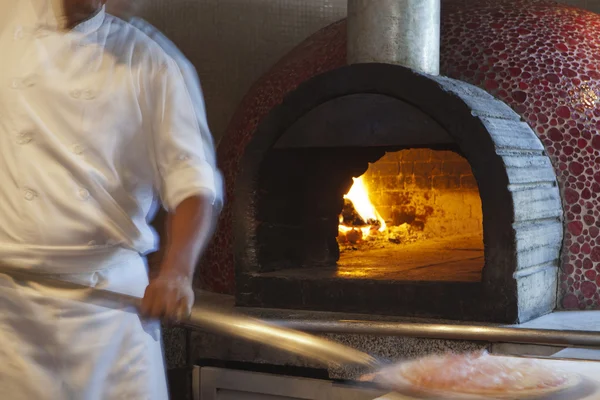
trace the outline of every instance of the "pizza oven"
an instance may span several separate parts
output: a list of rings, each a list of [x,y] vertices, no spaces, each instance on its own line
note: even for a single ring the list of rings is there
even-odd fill
[[[439,76],[440,0],[349,0],[347,64],[307,78],[258,122],[239,160],[231,207],[237,305],[245,306],[505,322],[522,322],[552,311],[557,303],[557,276],[563,233],[561,200],[552,164],[535,132],[509,106],[483,90],[462,81]]]

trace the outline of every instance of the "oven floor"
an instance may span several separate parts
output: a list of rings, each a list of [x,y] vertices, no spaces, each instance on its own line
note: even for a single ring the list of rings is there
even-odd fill
[[[442,240],[433,240],[404,245],[394,249],[373,249],[357,251],[346,251],[341,255],[337,267],[327,268],[301,268],[260,274],[264,276],[317,279],[335,278],[395,281],[479,282],[484,264],[484,253],[482,237],[478,236],[460,237]]]

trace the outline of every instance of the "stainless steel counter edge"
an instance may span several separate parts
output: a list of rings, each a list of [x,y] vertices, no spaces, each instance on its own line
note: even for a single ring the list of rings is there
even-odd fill
[[[438,339],[514,343],[572,347],[600,348],[600,332],[551,330],[471,325],[459,325],[389,322],[357,321],[352,320],[328,321],[300,320],[279,320],[269,319],[265,321],[280,326],[312,333],[351,334],[382,336],[396,336]]]

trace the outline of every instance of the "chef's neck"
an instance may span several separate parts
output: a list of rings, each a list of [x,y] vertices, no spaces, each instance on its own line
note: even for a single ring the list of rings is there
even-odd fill
[[[64,12],[66,24],[65,29],[72,29],[76,26],[96,16],[102,9],[106,1],[107,0],[63,0]]]
[[[65,29],[70,30],[74,28],[78,25],[92,18],[98,14],[102,10],[102,6],[90,12],[91,13],[86,13],[76,12],[70,13],[67,9],[66,16],[66,24]]]
[[[72,29],[81,23],[86,21],[92,18],[102,10],[106,0],[28,0],[33,6],[36,11],[39,20],[50,26],[54,26],[60,29],[68,30]]]
[[[142,0],[111,0],[106,2],[106,11],[110,14],[118,17],[126,21],[132,19],[136,15],[137,15],[140,8]]]

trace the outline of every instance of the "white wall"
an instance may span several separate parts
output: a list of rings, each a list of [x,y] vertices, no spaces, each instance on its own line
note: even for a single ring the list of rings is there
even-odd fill
[[[141,0],[147,2],[141,15],[166,33],[184,52],[196,66],[202,80],[208,107],[209,121],[215,137],[220,138],[238,104],[253,82],[288,51],[312,33],[329,24],[345,17],[347,0]],[[600,13],[600,0],[563,0],[563,2],[587,8]]]

